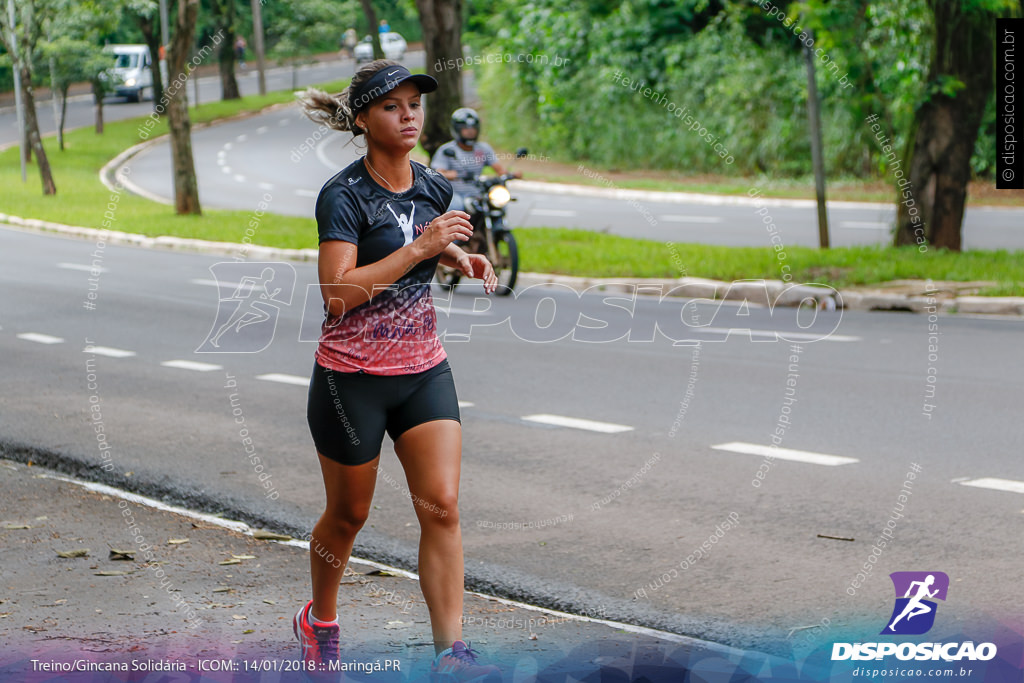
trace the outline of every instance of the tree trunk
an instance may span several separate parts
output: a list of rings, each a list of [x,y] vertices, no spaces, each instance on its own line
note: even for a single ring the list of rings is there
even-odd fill
[[[36,110],[31,82],[31,73],[27,65],[22,64],[20,68],[21,78],[21,86],[25,119],[26,133],[28,140],[28,147],[32,149],[37,161],[40,172],[44,195],[51,195],[56,194],[56,188],[46,153],[41,141]]]
[[[92,87],[94,96],[95,110],[95,130],[96,134],[103,134],[104,130],[103,101],[105,93],[103,85],[98,82],[93,82]]]
[[[176,210],[178,214],[201,214],[192,149],[188,108],[187,87],[176,87],[167,89],[171,93],[167,108],[171,148]],[[178,0],[178,11],[175,29],[168,54],[170,83],[185,82],[189,75],[185,68],[193,41],[200,0]]]
[[[371,0],[361,0],[362,7],[370,28],[370,34],[372,41],[374,59],[382,59],[384,55],[380,42],[378,28],[379,24]]]
[[[213,14],[215,30],[223,33],[223,37],[218,54],[219,69],[222,91],[222,100],[240,99],[241,95],[235,73],[236,62],[234,45],[236,40],[235,28],[236,12],[235,0],[211,0],[211,13]]]
[[[68,92],[70,84],[66,84],[60,91],[61,102],[59,119],[58,124],[58,137],[60,145],[60,148],[63,152],[64,147],[63,140],[63,133],[66,121],[66,116]]]
[[[439,88],[427,96],[426,116],[420,143],[432,157],[436,149],[451,138],[449,127],[451,113],[462,105],[462,84],[459,69],[445,68],[445,64],[454,64],[455,60],[462,57],[461,33],[462,17],[461,0],[416,0],[420,18],[426,55],[426,73],[438,80]]]
[[[965,10],[961,0],[931,0],[934,17],[934,46],[928,81],[931,95],[917,110],[909,143],[909,184],[898,192],[898,208],[896,245],[917,245],[924,252],[928,245],[960,252],[962,246],[961,231],[970,174],[970,161],[987,100],[991,97],[994,86],[994,15],[980,10]],[[950,94],[942,92],[942,82],[957,78],[964,87]]]
[[[162,99],[163,93],[162,73],[160,67],[160,40],[155,18],[150,16],[144,16],[140,14],[136,16],[138,26],[151,53],[151,69],[153,88],[153,102],[155,111]]]

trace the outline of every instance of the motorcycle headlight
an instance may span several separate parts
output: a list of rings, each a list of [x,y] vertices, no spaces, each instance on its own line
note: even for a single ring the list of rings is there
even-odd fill
[[[510,193],[504,185],[494,185],[488,192],[488,198],[491,204],[496,208],[503,208],[511,199]]]
[[[130,87],[134,86],[136,82],[136,79],[132,78],[130,78],[125,81],[125,86]]]

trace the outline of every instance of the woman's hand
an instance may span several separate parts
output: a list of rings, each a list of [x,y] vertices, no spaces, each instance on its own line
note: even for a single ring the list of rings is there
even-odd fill
[[[497,277],[490,262],[487,257],[481,254],[463,254],[459,259],[456,266],[459,271],[463,273],[466,277],[483,280],[484,289],[487,294],[494,293],[497,283]]]
[[[456,241],[468,241],[472,235],[473,230],[469,220],[469,214],[462,211],[454,210],[445,213],[435,218],[421,234],[414,241],[420,251],[421,260],[431,258],[441,253],[451,244]]]

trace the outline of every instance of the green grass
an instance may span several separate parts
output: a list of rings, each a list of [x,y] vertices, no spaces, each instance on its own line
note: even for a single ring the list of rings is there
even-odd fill
[[[758,278],[780,279],[780,263],[772,249],[685,244],[673,245],[651,240],[638,240],[581,230],[538,228],[517,230],[523,270],[595,277],[677,277],[685,275],[725,280]],[[785,264],[790,266],[794,282],[817,282],[839,287],[876,284],[897,279],[919,279],[995,282],[983,295],[1024,296],[1024,253],[1001,251],[953,253],[933,250],[921,255],[915,248],[867,247],[839,248],[824,251],[802,247],[787,247]],[[53,137],[45,140],[59,194],[52,197],[42,196],[36,167],[30,168],[29,183],[21,183],[16,147],[0,152],[0,182],[4,188],[0,212],[26,217],[100,229],[111,193],[98,179],[99,169],[123,150],[139,142],[140,119],[109,123],[103,136],[96,136],[91,127],[67,133],[65,152],[58,151]],[[254,216],[251,211],[206,211],[203,216],[177,216],[171,207],[121,192],[111,229],[154,236],[164,235],[239,243]],[[268,213],[263,216],[252,242],[256,244],[287,248],[315,248],[316,229],[312,218],[282,216]],[[191,110],[192,123],[202,123],[250,112],[294,99],[290,90],[236,101],[204,104]],[[165,133],[166,123],[162,120],[151,132],[150,138]],[[345,81],[322,85],[333,92],[344,88]]]
[[[780,261],[771,247],[730,247],[696,244],[671,244],[650,240],[639,240],[581,230],[546,228],[516,230],[522,270],[594,277],[637,277],[676,278],[684,275],[729,281],[741,279],[781,279],[780,265],[789,265],[793,282],[828,284],[836,288],[869,285],[902,279],[968,281],[991,281],[997,284],[979,293],[986,295],[1024,296],[1024,253],[1003,251],[974,251],[959,253],[932,249],[922,255],[915,247],[900,248],[877,246],[835,248],[827,250],[790,246],[785,249],[785,259]]]
[[[4,196],[0,203],[0,212],[72,225],[101,228],[111,193],[99,180],[98,171],[121,151],[144,140],[140,135],[145,117],[107,123],[104,135],[96,135],[92,127],[78,129],[65,134],[65,151],[58,151],[55,138],[47,138],[44,142],[57,187],[56,196],[42,196],[37,166],[30,166],[27,184],[21,182],[17,147],[0,152],[0,183],[4,188]],[[163,235],[239,243],[253,217],[252,211],[205,210],[203,216],[178,216],[172,207],[150,201],[126,192],[120,193],[111,229],[154,236]],[[261,220],[253,243],[290,248],[316,248],[316,226],[311,218],[283,216],[267,213]],[[219,101],[190,108],[192,125],[257,111],[274,104],[293,101],[294,97],[290,90],[225,102]],[[167,132],[166,119],[162,118],[150,131],[149,140]],[[340,91],[348,81],[338,81],[320,86],[329,91]]]

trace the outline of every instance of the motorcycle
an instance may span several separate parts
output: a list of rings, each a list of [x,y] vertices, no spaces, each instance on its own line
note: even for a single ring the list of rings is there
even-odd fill
[[[512,293],[518,274],[518,252],[515,238],[506,222],[506,205],[515,200],[504,185],[516,176],[510,173],[498,176],[481,176],[470,179],[476,184],[477,193],[466,197],[466,207],[473,229],[473,236],[467,242],[456,242],[466,253],[487,255],[498,278],[497,294],[506,296]],[[442,290],[449,291],[457,285],[462,276],[461,272],[439,264],[434,275]],[[519,148],[516,153],[517,158],[525,157],[528,153],[526,148]],[[450,155],[454,157],[454,150],[449,149]]]

